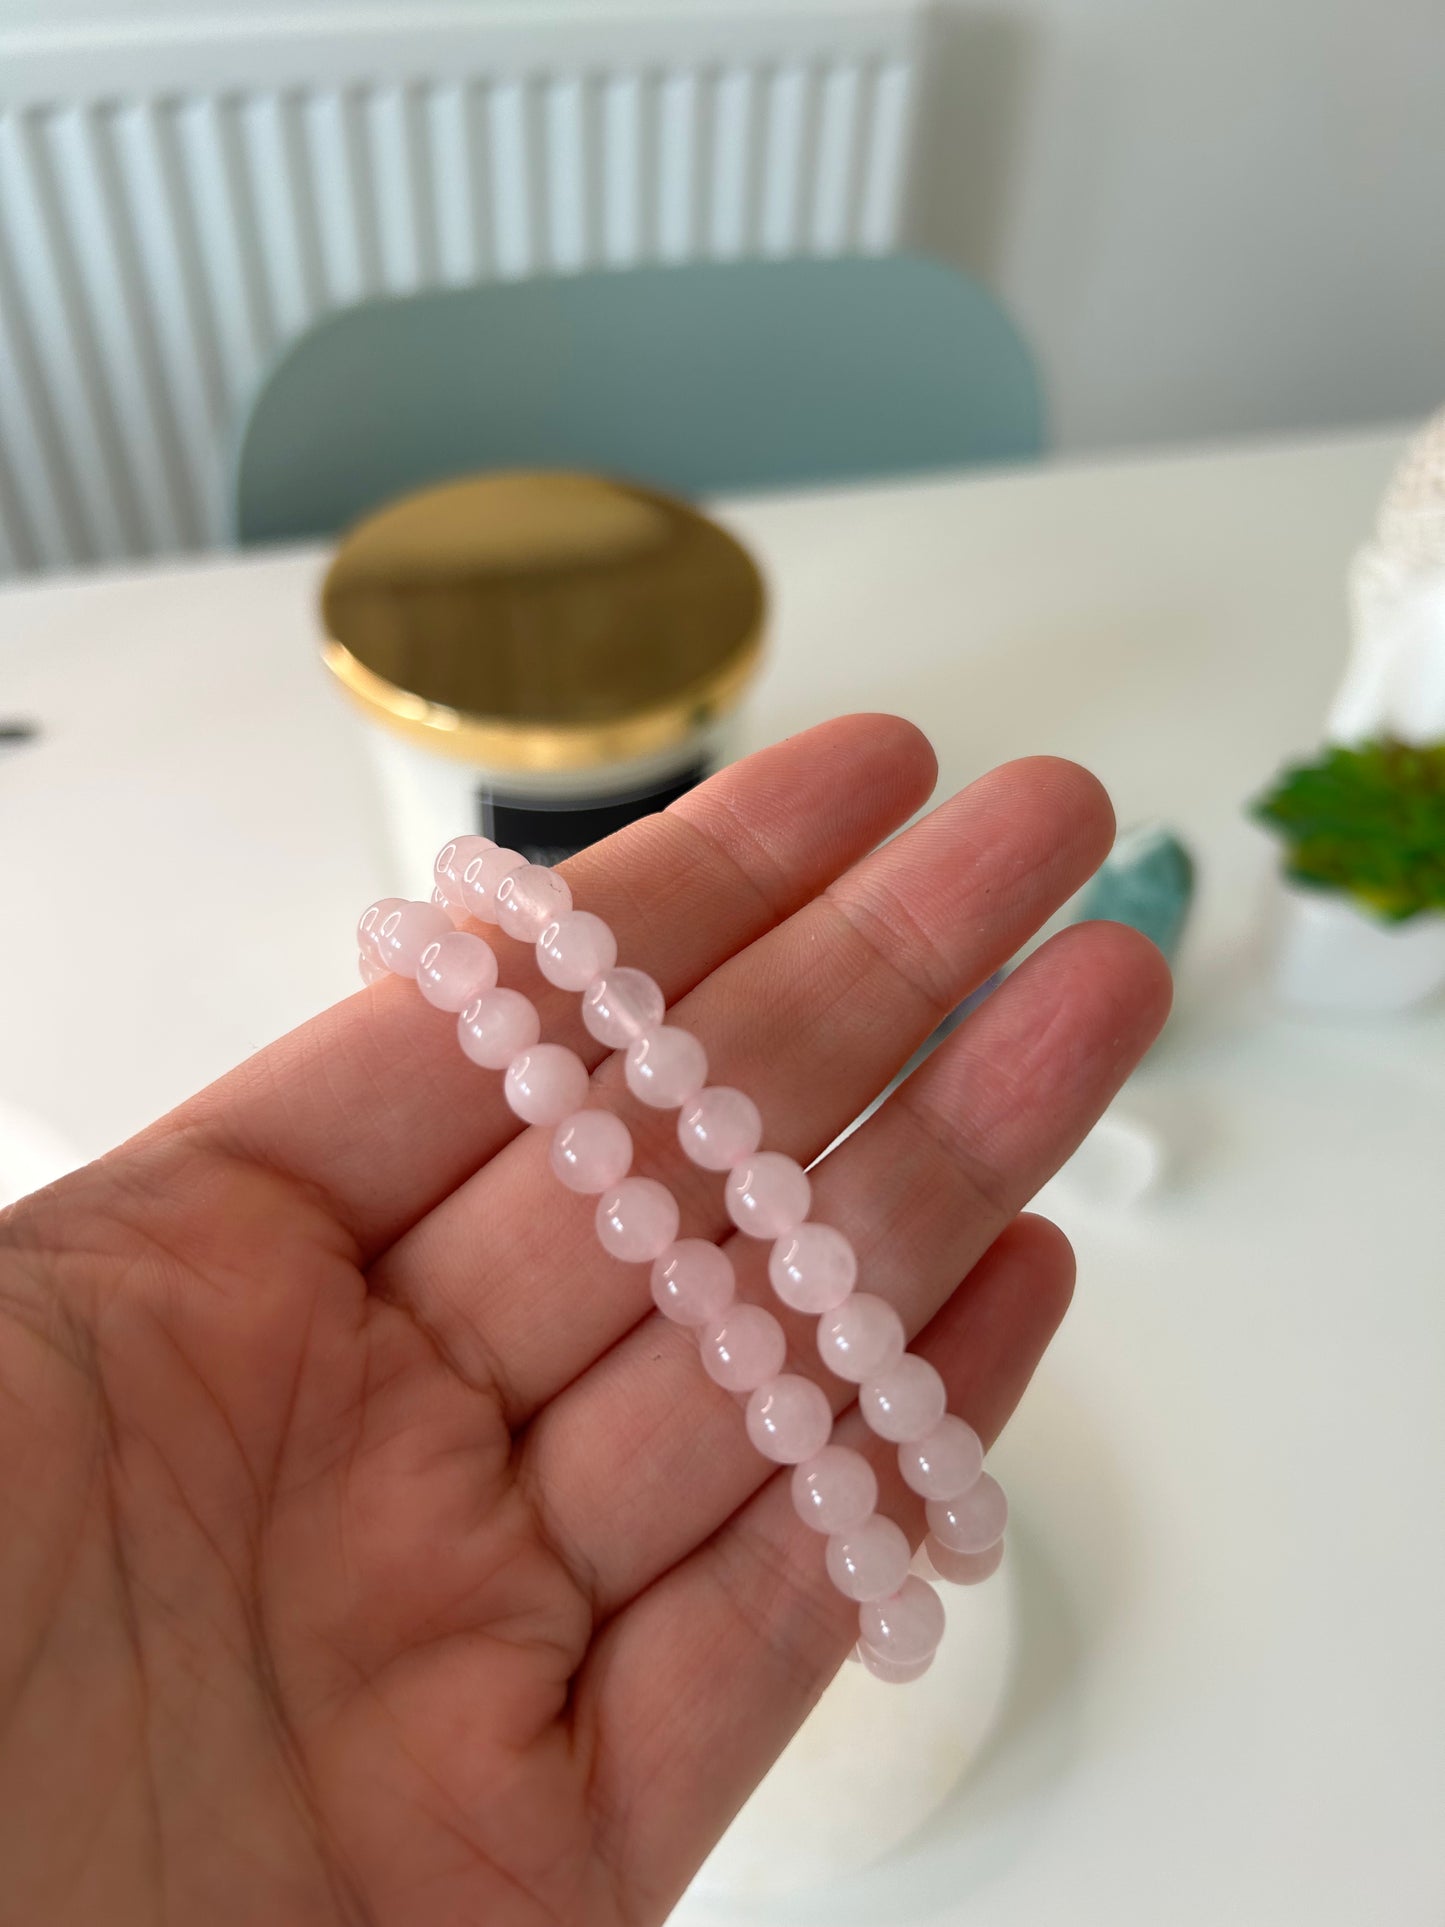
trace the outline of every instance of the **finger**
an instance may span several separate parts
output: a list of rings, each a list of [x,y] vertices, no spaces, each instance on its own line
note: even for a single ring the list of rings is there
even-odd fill
[[[1034,758],[993,771],[866,858],[822,896],[728,962],[680,1003],[673,1017],[705,1042],[712,1083],[738,1085],[760,1103],[768,1145],[809,1162],[865,1107],[949,1009],[1016,950],[1098,865],[1112,836],[1112,811],[1096,779],[1070,763]],[[558,1194],[546,1167],[547,1135],[537,1131],[516,1143],[388,1253],[373,1277],[378,1289],[411,1305],[462,1374],[499,1391],[512,1424],[522,1424],[651,1309],[648,1271],[607,1259],[595,1245],[593,1200]],[[688,1163],[677,1144],[675,1112],[647,1111],[626,1093],[621,1064],[613,1061],[594,1078],[592,1101],[620,1109],[634,1133],[635,1168],[665,1181],[680,1200],[684,1233],[712,1238],[728,1232],[721,1179]],[[486,1262],[478,1263],[482,1225]]]
[[[833,1592],[824,1572],[822,1539],[795,1518],[786,1474],[776,1475],[718,1535],[649,1589],[603,1633],[578,1685],[575,1719],[576,1743],[587,1751],[603,1854],[629,1890],[648,1895],[660,1918],[818,1698],[857,1636],[857,1606]],[[943,1374],[951,1400],[990,1444],[1013,1408],[1069,1301],[1073,1259],[1062,1236],[1038,1220],[1022,1220],[1004,1234],[923,1336],[918,1348]],[[917,1502],[898,1478],[892,1449],[870,1436],[855,1411],[840,1427],[839,1439],[869,1453],[880,1475],[880,1504],[918,1540]]]
[[[1156,1033],[1167,1003],[1167,978],[1155,947],[1118,926],[1099,924],[1068,931],[1038,952],[862,1127],[815,1169],[815,1217],[843,1229],[860,1255],[860,1287],[895,1304],[910,1335],[924,1327],[1003,1230],[1083,1137]],[[606,1617],[714,1532],[770,1474],[746,1436],[738,1401],[703,1375],[692,1335],[654,1314],[540,1413],[525,1440],[517,1468],[549,1537]],[[825,1371],[815,1345],[816,1320],[785,1311],[772,1296],[757,1241],[739,1238],[731,1246],[744,1292],[778,1314],[789,1337],[789,1368],[823,1384],[836,1412],[850,1402],[854,1389]]]
[[[625,958],[644,958],[671,1000],[808,899],[921,806],[936,776],[932,751],[915,727],[894,717],[856,716],[825,724],[724,770],[664,812],[641,820],[562,866],[579,902],[611,922]],[[412,985],[387,980],[342,1003],[251,1059],[171,1119],[320,1191],[355,1237],[364,1259],[389,1244],[518,1131],[496,1078],[477,1071],[456,1046],[455,1019],[429,1006]],[[502,980],[522,987],[543,1012],[544,1035],[557,1035],[564,1012],[591,1063],[605,1054],[580,1028],[574,998],[545,984],[519,945],[501,943]]]

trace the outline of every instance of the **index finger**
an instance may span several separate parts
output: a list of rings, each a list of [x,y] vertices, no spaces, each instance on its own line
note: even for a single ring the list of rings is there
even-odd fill
[[[936,779],[936,761],[922,732],[897,717],[859,715],[825,723],[726,768],[661,814],[646,817],[561,866],[579,901],[611,923],[624,956],[643,951],[669,1003],[811,898],[923,804]],[[455,1019],[429,1005],[410,984],[384,981],[341,1003],[249,1060],[164,1122],[185,1127],[207,1145],[278,1170],[324,1196],[368,1263],[449,1194],[523,1127],[506,1107],[499,1078],[479,1073],[456,1046]],[[579,1028],[575,997],[545,984],[517,945],[498,945],[501,982],[515,982],[540,1008],[544,1035],[565,1034],[591,1066],[608,1054]]]

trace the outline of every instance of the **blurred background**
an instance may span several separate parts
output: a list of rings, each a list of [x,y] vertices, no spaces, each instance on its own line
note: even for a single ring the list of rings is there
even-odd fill
[[[1433,0],[915,0],[345,7],[315,0],[261,13],[160,0],[5,0],[0,12],[0,957],[0,1204],[101,1152],[385,965],[355,924],[363,905],[398,890],[439,930],[479,907],[430,863],[445,839],[476,831],[549,863],[673,797],[724,760],[850,708],[896,710],[928,731],[947,793],[1008,756],[1049,750],[1097,770],[1123,825],[1110,863],[1061,918],[1122,917],[1175,963],[1176,1014],[1114,1109],[1042,1196],[1080,1253],[1078,1302],[998,1455],[1013,1510],[999,1578],[952,1594],[951,1666],[879,1707],[856,1694],[763,1788],[684,1914],[765,1927],[1270,1924],[1437,1926],[1445,1917],[1441,1465],[1445,1455],[1445,1295],[1441,1286],[1445,1001],[1445,8]]]
[[[911,248],[959,265],[989,286],[1016,318],[1039,361],[1053,446],[1071,451],[1410,418],[1438,399],[1445,259],[1435,242],[1445,142],[1438,106],[1445,19],[1431,0],[1138,3],[1134,0],[792,6],[455,4],[394,15],[312,1],[280,11],[90,0],[8,0],[0,102],[0,568],[29,568],[214,541],[227,522],[215,454],[264,365],[322,312],[370,293],[646,261]]]

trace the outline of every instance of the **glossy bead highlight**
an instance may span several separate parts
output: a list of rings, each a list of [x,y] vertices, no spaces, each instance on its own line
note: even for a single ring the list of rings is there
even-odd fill
[[[730,1259],[717,1245],[703,1239],[684,1239],[674,1242],[654,1262],[651,1280],[652,1296],[660,1312],[674,1322],[689,1327],[699,1327],[721,1317],[736,1296],[735,1274]]]
[[[595,1218],[598,1239],[609,1254],[627,1262],[652,1262],[676,1239],[679,1225],[679,1208],[669,1189],[655,1180],[630,1176],[600,1196]]]
[[[596,1040],[611,1049],[625,1048],[638,1036],[661,1023],[665,1007],[662,991],[653,979],[640,971],[624,967],[608,970],[589,983],[581,1001],[584,1026]]]
[[[956,1499],[928,1501],[925,1509],[930,1532],[945,1548],[956,1553],[975,1554],[985,1552],[1002,1538],[1007,1524],[1007,1499],[997,1481],[986,1471],[965,1493]]]
[[[879,1599],[897,1591],[908,1572],[911,1556],[908,1541],[900,1527],[888,1517],[875,1513],[858,1526],[828,1539],[826,1551],[827,1570],[835,1588],[847,1597],[860,1602]]]
[[[556,1044],[538,1043],[515,1056],[507,1066],[503,1092],[510,1107],[521,1120],[532,1125],[554,1126],[582,1107],[589,1088],[588,1070],[574,1052]]]
[[[633,1156],[632,1138],[624,1122],[612,1112],[589,1108],[576,1111],[557,1125],[550,1151],[551,1168],[560,1181],[572,1191],[586,1195],[596,1195],[616,1187],[630,1170]]]
[[[484,1068],[504,1070],[514,1057],[537,1042],[540,1035],[540,1023],[535,1006],[518,992],[503,988],[490,988],[471,1002],[460,1014],[458,1020],[458,1037],[462,1050],[475,1063]]]
[[[984,1454],[982,1443],[975,1431],[963,1419],[947,1413],[933,1429],[914,1441],[901,1443],[898,1452],[900,1474],[911,1489],[925,1499],[947,1499],[959,1496],[974,1484],[982,1472]]]
[[[743,1159],[730,1171],[725,1188],[726,1207],[735,1225],[748,1235],[772,1241],[795,1229],[806,1218],[811,1200],[811,1185],[805,1172],[795,1160],[781,1153],[758,1151]]]
[[[452,932],[452,925],[445,912],[431,902],[401,902],[388,910],[375,924],[375,951],[378,959],[396,974],[414,978],[422,955],[432,942]]]
[[[492,839],[478,835],[462,835],[447,843],[435,858],[433,868],[434,883],[450,903],[461,902],[463,880],[469,864],[495,846]]]
[[[839,1377],[856,1384],[877,1376],[901,1357],[906,1339],[901,1319],[893,1306],[872,1294],[854,1293],[819,1319],[816,1335],[817,1348],[824,1364]]]
[[[876,1509],[878,1494],[877,1478],[871,1465],[862,1455],[848,1447],[827,1444],[811,1458],[797,1465],[791,1479],[791,1497],[798,1515],[811,1529],[830,1535],[842,1534],[861,1525]]]
[[[826,1396],[817,1384],[799,1375],[783,1373],[755,1388],[746,1407],[746,1427],[750,1440],[761,1455],[779,1464],[794,1465],[813,1458],[826,1444],[832,1430],[832,1413]]]
[[[859,1634],[864,1647],[896,1665],[912,1665],[932,1658],[945,1632],[945,1610],[937,1591],[924,1579],[910,1572],[896,1593],[863,1604],[859,1614]]]
[[[474,934],[452,930],[432,941],[422,953],[416,972],[418,985],[428,1002],[442,1010],[458,1013],[497,982],[497,959],[489,944]]]
[[[572,908],[572,894],[566,881],[553,870],[541,865],[524,863],[502,877],[494,892],[498,926],[514,939],[534,944],[554,919]]]
[[[677,1027],[660,1025],[643,1033],[628,1046],[625,1059],[625,1077],[629,1089],[638,1100],[656,1109],[676,1108],[701,1090],[707,1075],[707,1056],[701,1044],[689,1032]]]
[[[779,1299],[793,1309],[814,1315],[835,1309],[853,1290],[857,1275],[857,1259],[850,1241],[831,1225],[806,1222],[775,1242],[769,1257],[769,1279]]]
[[[505,877],[525,864],[525,860],[518,851],[492,845],[469,861],[462,876],[461,897],[470,915],[486,923],[497,923],[496,890]]]
[[[702,1363],[709,1376],[726,1390],[747,1394],[780,1373],[786,1353],[786,1340],[778,1321],[760,1307],[740,1302],[702,1329],[699,1342]]]
[[[596,977],[612,969],[617,957],[616,939],[609,926],[600,918],[587,912],[572,909],[550,919],[536,940],[536,954],[539,970],[548,981],[565,990],[582,991]]]
[[[876,1435],[895,1443],[920,1439],[937,1426],[946,1412],[946,1388],[937,1370],[927,1361],[907,1351],[881,1375],[870,1377],[859,1387],[859,1409],[866,1423]]]
[[[393,910],[402,907],[406,899],[387,897],[369,905],[359,919],[356,932],[358,949],[361,954],[381,963],[380,931],[379,927],[384,918]]]
[[[680,1147],[694,1164],[711,1171],[728,1171],[741,1160],[756,1151],[762,1135],[762,1119],[757,1107],[744,1093],[726,1085],[703,1088],[684,1104],[677,1124]]]
[[[464,904],[459,898],[454,901],[448,898],[439,885],[432,891],[431,902],[445,913],[454,928],[458,928],[466,922],[469,914]]]

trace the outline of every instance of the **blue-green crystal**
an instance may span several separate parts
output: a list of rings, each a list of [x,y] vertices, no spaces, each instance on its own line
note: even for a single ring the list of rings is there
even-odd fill
[[[1126,924],[1151,939],[1172,964],[1182,939],[1194,894],[1195,866],[1189,851],[1173,832],[1160,825],[1147,825],[1120,834],[1113,851],[1084,893],[1076,921],[1105,920]]]

